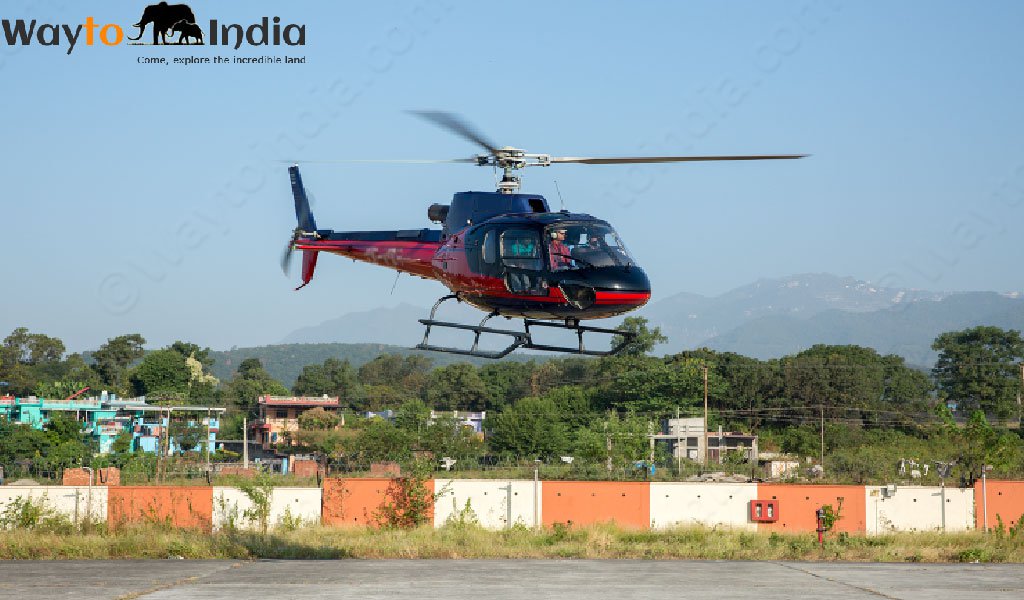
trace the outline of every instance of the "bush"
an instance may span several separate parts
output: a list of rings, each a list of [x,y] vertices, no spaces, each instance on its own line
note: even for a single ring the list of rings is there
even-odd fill
[[[74,528],[69,518],[49,506],[45,498],[36,499],[18,496],[10,500],[0,515],[0,530],[34,530],[61,533],[70,533]]]

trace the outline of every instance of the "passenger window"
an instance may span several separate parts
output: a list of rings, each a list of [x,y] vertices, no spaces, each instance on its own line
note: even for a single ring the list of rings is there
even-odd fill
[[[503,264],[508,267],[531,270],[540,270],[542,266],[539,232],[531,230],[508,230],[501,235],[501,256]]]

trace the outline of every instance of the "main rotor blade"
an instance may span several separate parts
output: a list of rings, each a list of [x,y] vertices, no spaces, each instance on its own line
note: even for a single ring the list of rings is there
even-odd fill
[[[637,157],[550,157],[549,163],[557,163],[602,164],[664,163],[669,162],[723,161],[751,160],[799,159],[810,155],[802,154],[787,154],[783,155],[746,155],[724,156],[659,156]]]
[[[440,127],[448,130],[482,147],[492,155],[496,155],[498,151],[497,146],[487,139],[473,127],[456,114],[440,111],[410,111],[410,113],[429,121]]]
[[[327,160],[298,160],[280,161],[292,164],[345,164],[354,163],[411,164],[429,164],[452,163],[477,163],[477,159],[474,157],[470,158],[450,159],[349,159]]]

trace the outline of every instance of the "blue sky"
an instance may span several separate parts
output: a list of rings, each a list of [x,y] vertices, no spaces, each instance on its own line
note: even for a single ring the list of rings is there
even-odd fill
[[[139,331],[156,347],[181,338],[217,348],[278,342],[289,331],[346,313],[401,302],[428,305],[444,291],[439,284],[402,277],[392,294],[393,272],[323,256],[314,283],[296,294],[277,263],[294,221],[283,159],[464,157],[477,149],[403,113],[414,108],[460,112],[499,143],[556,155],[623,155],[643,153],[811,153],[802,161],[603,167],[568,165],[524,172],[524,190],[545,194],[557,206],[556,179],[569,208],[611,220],[651,277],[657,299],[682,291],[713,295],[759,278],[824,271],[897,286],[942,290],[1022,290],[1019,229],[1024,213],[1024,47],[1019,34],[1024,5],[1012,2],[562,2],[514,5],[443,0],[376,3],[212,1],[190,3],[199,19],[250,24],[266,16],[306,25],[306,46],[249,49],[120,47],[0,47],[2,149],[0,220],[6,251],[0,266],[0,335],[20,325],[63,338],[73,350],[91,349],[116,334]],[[426,207],[464,189],[492,189],[491,171],[460,165],[308,165],[303,170],[320,226],[343,230],[427,227]],[[0,18],[79,24],[87,17],[128,27],[138,19],[145,2],[3,2]],[[138,56],[269,56],[306,56],[306,65],[140,65]]]

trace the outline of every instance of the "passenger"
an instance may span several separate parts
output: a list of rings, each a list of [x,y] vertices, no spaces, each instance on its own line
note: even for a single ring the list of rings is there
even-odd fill
[[[513,254],[517,257],[532,258],[535,254],[535,249],[534,240],[531,238],[517,238],[512,245]]]

